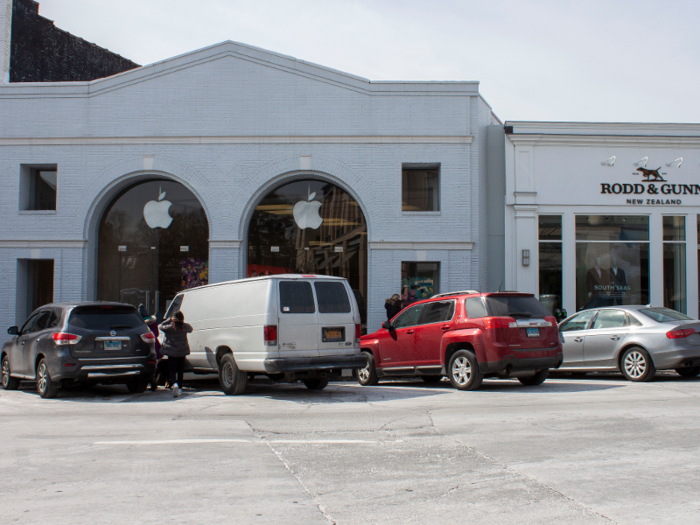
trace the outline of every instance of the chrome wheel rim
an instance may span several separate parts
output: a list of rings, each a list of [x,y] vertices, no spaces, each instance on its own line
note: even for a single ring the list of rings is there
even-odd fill
[[[464,385],[468,383],[472,376],[471,365],[466,357],[457,357],[453,362],[451,371],[453,380],[460,385]]]
[[[363,368],[358,370],[358,374],[360,382],[366,382],[369,380],[370,374],[369,369],[369,365],[367,365],[367,366]]]
[[[647,363],[645,357],[640,352],[635,350],[627,354],[624,361],[624,367],[627,374],[634,379],[638,379],[643,376],[647,369]]]
[[[233,367],[228,363],[226,363],[223,368],[222,375],[223,381],[226,386],[226,387],[230,387],[232,385],[233,381]]]
[[[43,361],[39,366],[38,373],[38,380],[37,384],[39,392],[42,393],[46,390],[48,381],[48,373],[46,365]]]
[[[7,387],[8,383],[9,383],[10,373],[9,362],[7,358],[5,358],[2,362],[2,383],[3,387]]]

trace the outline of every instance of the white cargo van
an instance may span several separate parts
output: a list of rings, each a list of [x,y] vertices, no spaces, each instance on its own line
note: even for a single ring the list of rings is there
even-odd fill
[[[316,275],[283,274],[245,279],[208,285],[183,291],[174,298],[165,315],[166,320],[179,310],[183,312],[186,322],[192,325],[193,331],[188,337],[191,351],[186,368],[197,372],[218,372],[222,390],[229,395],[243,393],[248,378],[264,374],[274,380],[303,381],[309,389],[323,389],[331,377],[340,376],[342,369],[357,369],[365,367],[366,359],[360,350],[360,315],[353,292],[345,278]]]

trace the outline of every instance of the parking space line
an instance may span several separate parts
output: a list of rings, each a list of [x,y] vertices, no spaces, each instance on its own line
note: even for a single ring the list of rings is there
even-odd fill
[[[120,441],[100,441],[93,443],[96,445],[158,445],[181,444],[195,444],[218,443],[252,443],[252,440],[234,439],[173,439],[171,440],[142,440]]]

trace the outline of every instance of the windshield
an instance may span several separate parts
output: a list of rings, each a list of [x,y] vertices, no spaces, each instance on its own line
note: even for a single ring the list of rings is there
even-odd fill
[[[543,318],[550,315],[544,306],[533,296],[511,296],[496,295],[485,297],[486,307],[488,311],[489,315],[498,317]]]
[[[656,321],[661,323],[672,322],[682,320],[693,320],[693,318],[674,310],[661,307],[651,307],[653,308],[640,309],[639,312]]]

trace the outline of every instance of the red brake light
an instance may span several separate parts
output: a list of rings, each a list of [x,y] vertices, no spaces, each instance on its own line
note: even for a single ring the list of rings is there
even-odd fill
[[[670,339],[678,339],[685,338],[695,333],[695,329],[688,328],[686,329],[680,329],[672,330],[666,333],[666,337]]]
[[[68,345],[77,344],[81,340],[81,336],[73,334],[60,332],[52,334],[52,337],[56,345]]]
[[[150,343],[155,342],[155,335],[151,332],[147,332],[149,333],[141,334],[141,336],[142,340],[147,343]]]
[[[359,341],[361,338],[361,326],[360,324],[356,324],[355,327],[355,337],[356,341]]]
[[[277,346],[277,325],[264,325],[264,344],[267,346]]]

